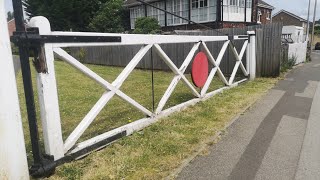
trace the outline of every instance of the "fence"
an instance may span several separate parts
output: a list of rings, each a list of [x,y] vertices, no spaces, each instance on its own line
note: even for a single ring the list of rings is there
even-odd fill
[[[36,40],[42,39],[38,45],[39,55],[37,59],[40,66],[36,66],[37,72],[37,81],[38,95],[42,124],[44,145],[46,153],[54,158],[47,161],[36,170],[34,175],[38,177],[47,173],[61,163],[83,156],[93,150],[101,148],[123,136],[127,136],[146,127],[162,118],[174,112],[201,101],[203,101],[227,89],[232,88],[249,79],[251,80],[255,79],[256,63],[255,46],[256,42],[254,32],[247,32],[246,35],[224,36],[205,36],[149,35],[138,35],[99,33],[57,32],[51,32],[49,21],[43,17],[33,17],[27,26],[39,29],[39,35]],[[62,133],[56,77],[54,69],[54,63],[55,57],[58,57],[72,66],[96,82],[105,89],[105,92],[88,113],[64,141],[62,137]],[[142,60],[150,51],[154,51],[169,68],[174,73],[174,77],[159,102],[155,110],[150,110],[143,106],[120,90],[121,86],[127,78]],[[62,48],[77,47],[118,46],[130,46],[132,45],[140,45],[140,48],[131,59],[128,56],[126,59],[130,59],[125,67],[119,75],[112,83],[107,81],[84,65]],[[90,139],[79,142],[79,139],[101,111],[114,96],[117,96],[144,114],[146,118],[140,119],[94,137]],[[203,87],[198,91],[189,81],[184,74],[187,68],[200,48],[205,53],[211,66],[207,79]],[[193,44],[180,66],[176,65],[171,57],[169,57],[161,46],[164,44],[186,44],[184,43]],[[176,88],[179,81],[182,81],[188,88],[193,95],[193,99],[165,109],[165,105]],[[229,77],[219,68],[223,62],[223,58],[228,48],[233,54],[235,60]],[[215,49],[218,53],[217,58],[214,58],[207,45],[209,42],[220,42],[224,45],[219,49]],[[225,86],[213,91],[209,92],[209,87],[216,74]],[[239,81],[235,79],[236,73],[241,70],[245,77]],[[238,40],[241,44],[240,52],[235,48],[234,43],[238,43]],[[30,38],[27,33],[23,34],[28,37],[27,40],[31,40],[36,35],[32,31]],[[41,152],[39,147],[34,146],[33,151]],[[32,137],[32,139],[38,141],[37,137]]]
[[[242,28],[222,29],[218,30],[220,33],[216,31],[208,31],[192,33],[185,33],[179,32],[180,35],[191,35],[196,36],[200,35],[205,36],[221,36],[221,34],[226,34],[230,36],[246,34],[247,31],[256,31],[256,40],[257,44],[256,48],[257,70],[257,76],[278,76],[280,72],[280,54],[281,44],[282,24],[278,23],[273,24],[252,26]],[[128,62],[128,57],[132,58],[139,49],[141,47],[134,45],[129,46],[107,47],[83,47],[71,48],[69,49],[72,56],[76,57],[83,63],[103,65],[118,66],[125,66]],[[162,49],[166,52],[169,57],[174,60],[174,65],[180,65],[187,55],[189,50],[193,45],[189,43],[185,43],[183,44],[168,44],[162,45]],[[147,69],[151,69],[150,59],[152,53],[155,64],[153,68],[163,70],[170,70],[157,54],[148,52],[142,60],[137,66],[138,68]],[[233,69],[231,67],[235,64],[232,50],[228,50],[223,58],[222,64],[220,66],[221,70],[226,74],[231,74]],[[213,51],[216,49],[220,49],[224,44],[220,42],[211,42],[206,44],[213,55],[217,55],[219,53]],[[237,49],[240,49],[242,44],[236,41],[234,44]],[[190,72],[190,67],[187,67],[186,73]]]

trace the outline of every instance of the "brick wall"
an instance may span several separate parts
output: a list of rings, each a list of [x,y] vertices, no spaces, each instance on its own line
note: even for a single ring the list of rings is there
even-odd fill
[[[271,15],[272,11],[269,9],[258,7],[258,10],[260,10],[262,14],[260,18],[261,25],[262,24],[270,24],[271,22]],[[268,12],[269,14],[269,19],[268,16]]]
[[[221,29],[222,28],[242,28],[246,26],[246,23],[239,23],[233,22],[235,23],[231,22],[223,22]]]
[[[16,31],[15,20],[14,19],[8,22],[8,27],[9,35],[12,36],[14,31]]]
[[[258,0],[252,0],[253,4],[252,18],[252,22],[256,23],[257,21],[257,8]]]
[[[282,22],[283,24],[283,26],[287,26],[291,25],[298,26],[302,26],[302,22],[299,20],[283,12],[280,13],[272,18],[272,21],[275,22]]]

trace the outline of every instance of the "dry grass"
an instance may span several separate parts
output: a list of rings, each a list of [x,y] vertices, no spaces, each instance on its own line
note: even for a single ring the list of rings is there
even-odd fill
[[[315,35],[314,38],[312,45],[314,46],[317,42],[320,42],[320,35]]]
[[[208,137],[212,136],[223,129],[226,124],[236,115],[244,111],[245,107],[257,100],[276,83],[277,79],[260,78],[253,82],[249,82],[218,95],[205,102],[200,103],[181,112],[176,113],[145,129],[128,137],[123,138],[115,143],[100,151],[91,154],[85,158],[59,167],[52,179],[160,179],[169,175],[171,171],[179,166],[183,160],[189,156]],[[65,139],[101,95],[104,90],[63,62],[56,62],[56,67],[63,132]],[[82,137],[83,140],[106,131],[141,118],[142,114],[118,98],[114,98],[106,107]],[[148,108],[152,110],[151,91],[151,76],[149,71],[135,70],[121,89],[126,93]],[[156,87],[155,98],[157,103],[171,81],[173,74],[165,72],[155,72]],[[167,106],[169,107],[194,97],[190,92],[181,82]],[[89,65],[89,67],[111,82],[122,69],[121,68],[107,67]],[[25,109],[22,109],[26,138],[29,141],[27,130]],[[214,90],[223,85],[216,79],[210,89]],[[18,85],[21,89],[22,80],[18,78]],[[21,90],[20,97],[23,103],[23,94]],[[30,143],[26,147],[30,151]]]

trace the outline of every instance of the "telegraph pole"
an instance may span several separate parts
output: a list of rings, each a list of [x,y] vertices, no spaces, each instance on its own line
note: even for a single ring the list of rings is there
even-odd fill
[[[315,0],[314,12],[313,23],[312,35],[311,42],[311,48],[313,43],[314,37],[315,24],[316,14],[317,4],[317,0]]]
[[[309,40],[309,36],[310,32],[309,34],[310,28],[310,10],[311,0],[309,0],[308,10],[307,25],[307,38],[306,38],[308,42]]]

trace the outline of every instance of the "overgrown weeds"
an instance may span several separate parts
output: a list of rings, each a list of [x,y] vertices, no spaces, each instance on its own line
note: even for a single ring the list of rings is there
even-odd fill
[[[283,58],[281,61],[280,66],[281,64],[280,68],[281,72],[285,72],[293,68],[294,65],[296,64],[297,58],[295,55],[293,55],[289,58],[287,59],[289,60],[287,60]]]

